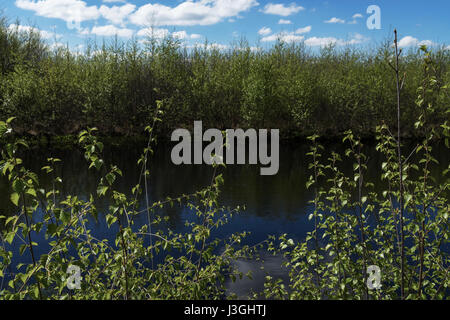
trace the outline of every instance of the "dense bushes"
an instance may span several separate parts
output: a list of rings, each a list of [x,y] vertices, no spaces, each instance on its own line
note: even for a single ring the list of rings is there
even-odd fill
[[[207,45],[195,48],[185,48],[176,40],[168,38],[160,41],[150,40],[142,44],[135,40],[122,44],[116,40],[102,46],[91,43],[81,55],[62,48],[51,50],[33,32],[23,33],[8,28],[3,20],[0,24],[0,60],[2,64],[0,86],[0,117],[16,116],[15,132],[35,134],[70,134],[89,125],[98,127],[102,134],[140,134],[151,117],[151,106],[161,99],[167,112],[167,118],[162,129],[164,134],[178,127],[191,126],[194,120],[202,120],[206,126],[219,128],[240,127],[261,127],[280,128],[283,137],[306,136],[313,132],[334,136],[349,130],[374,137],[376,125],[383,121],[391,125],[395,123],[391,115],[396,103],[395,88],[388,63],[390,49],[388,44],[380,45],[378,50],[326,47],[316,54],[301,44],[276,43],[270,50],[252,50],[244,40],[226,50],[219,50]],[[422,77],[420,66],[421,54],[411,51],[402,58],[402,74],[406,74],[402,97],[406,120],[417,119],[418,111],[414,104],[417,88]],[[441,84],[450,78],[450,53],[442,48],[433,54],[438,79]],[[409,120],[403,132],[407,136],[419,135]],[[444,105],[450,103],[450,98],[446,96],[436,105]],[[432,122],[437,124],[445,116],[442,112]]]

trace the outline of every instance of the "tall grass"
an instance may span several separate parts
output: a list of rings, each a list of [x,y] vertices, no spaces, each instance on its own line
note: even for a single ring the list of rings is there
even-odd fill
[[[395,118],[391,116],[396,109],[395,81],[386,62],[392,50],[389,43],[380,44],[376,50],[352,47],[343,48],[330,46],[315,52],[301,43],[288,44],[279,42],[267,50],[253,50],[245,40],[235,44],[225,51],[206,45],[188,49],[173,37],[161,40],[149,39],[141,44],[136,38],[123,44],[116,39],[101,45],[88,42],[84,53],[75,53],[65,48],[52,49],[32,31],[25,33],[7,27],[7,21],[3,18],[0,22],[0,118],[17,116],[14,128],[17,133],[62,135],[76,133],[81,127],[96,126],[103,135],[139,135],[152,116],[157,99],[162,101],[167,118],[159,133],[165,134],[178,127],[189,127],[193,121],[201,119],[207,127],[265,127],[280,128],[282,137],[304,137],[314,133],[329,136],[336,136],[350,129],[364,136],[374,136],[376,125],[383,121],[395,129]],[[421,74],[420,66],[422,55],[418,52],[411,50],[401,57],[404,72],[408,75],[402,91],[403,110],[405,126],[402,130],[404,136],[421,136],[421,131],[414,128],[412,120],[417,118],[419,111],[415,105],[416,89],[420,84]],[[440,83],[450,80],[450,50],[440,49],[432,53]],[[431,126],[440,122],[445,116],[443,112],[436,112],[436,119],[430,119]],[[435,105],[444,105],[450,102],[449,96],[445,97]]]

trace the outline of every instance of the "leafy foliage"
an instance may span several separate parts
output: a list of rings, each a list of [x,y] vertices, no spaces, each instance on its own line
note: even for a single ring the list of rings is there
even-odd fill
[[[0,137],[5,143],[1,150],[0,171],[10,182],[12,202],[18,213],[1,217],[0,279],[7,279],[14,255],[30,254],[32,263],[15,266],[19,271],[0,290],[2,299],[226,299],[225,280],[244,276],[233,267],[233,260],[253,257],[256,248],[240,245],[247,232],[237,233],[226,239],[213,239],[212,230],[222,227],[240,208],[221,208],[218,198],[223,180],[215,165],[210,185],[195,193],[149,203],[147,158],[152,154],[157,123],[162,131],[191,122],[199,117],[212,127],[232,121],[233,126],[272,126],[283,128],[287,134],[317,132],[311,138],[308,188],[314,188],[313,211],[314,228],[303,242],[295,242],[286,235],[269,238],[264,247],[267,251],[283,255],[290,270],[290,283],[267,276],[265,290],[256,296],[275,299],[444,299],[448,293],[448,250],[449,182],[437,184],[430,175],[435,160],[431,151],[436,138],[450,139],[448,80],[448,52],[432,53],[422,46],[420,54],[397,57],[403,67],[396,66],[397,81],[392,81],[392,73],[385,61],[390,58],[388,46],[374,55],[325,47],[320,56],[310,55],[304,47],[280,43],[268,51],[253,51],[243,45],[227,52],[199,48],[187,53],[172,39],[149,43],[148,52],[139,50],[133,42],[128,48],[116,44],[76,56],[66,50],[42,51],[39,40],[8,31],[3,20],[0,29],[2,64],[0,116],[8,121],[0,121]],[[55,176],[60,160],[52,157],[42,169],[54,180],[50,190],[42,189],[36,174],[24,167],[18,151],[29,145],[12,133],[60,133],[76,132],[83,127],[77,138],[91,169],[101,174],[95,194],[84,200],[70,195],[62,199],[59,189],[63,178]],[[148,135],[148,144],[138,162],[142,172],[129,197],[114,188],[123,173],[116,165],[106,166],[102,158],[103,145],[97,138],[98,133],[133,133],[145,128]],[[385,158],[380,170],[388,188],[380,193],[373,192],[373,182],[366,181],[368,157],[362,151],[362,136],[373,134],[377,137],[377,151]],[[186,223],[187,232],[178,233],[163,227],[164,219],[154,214],[154,210],[182,203],[186,204],[194,215]],[[335,135],[342,133],[349,147],[344,156],[333,152],[328,159],[323,159],[319,136],[324,133]],[[102,219],[116,235],[114,242],[95,238],[88,226],[89,219]],[[381,288],[370,290],[367,285],[367,267],[377,265],[382,273]],[[68,270],[70,266],[79,266],[83,277],[80,290],[68,290]],[[45,233],[50,250],[36,257],[33,235]],[[398,91],[403,117],[395,119],[395,84],[399,85],[400,73],[409,76]],[[414,149],[405,153],[400,138],[406,135],[416,135],[422,139]],[[104,198],[110,205],[105,215],[98,215],[95,202]],[[347,176],[341,172],[342,161],[354,161],[353,175]],[[136,227],[135,216],[147,213],[147,224]],[[24,242],[17,253],[8,247],[15,241]],[[137,199],[141,193],[147,201],[143,210]],[[44,212],[43,219],[34,219],[38,208]],[[450,165],[441,175],[448,177]],[[419,159],[417,164],[411,161],[412,156]],[[98,129],[88,127],[98,123]],[[399,130],[395,137],[392,128]]]
[[[5,64],[0,71],[0,117],[4,119],[13,116],[17,117],[13,127],[17,133],[61,135],[74,134],[86,126],[97,127],[102,135],[140,135],[151,119],[156,100],[161,100],[167,113],[164,123],[157,128],[160,137],[180,127],[190,127],[193,121],[201,119],[205,126],[223,129],[230,127],[280,128],[282,137],[306,137],[312,134],[337,137],[350,129],[358,135],[375,137],[377,125],[382,121],[395,128],[395,119],[391,116],[395,103],[395,87],[391,72],[385,61],[390,58],[390,42],[365,50],[353,47],[338,48],[330,46],[315,54],[303,44],[288,44],[280,42],[267,50],[251,48],[245,40],[232,44],[229,49],[221,50],[207,45],[186,49],[178,40],[170,38],[159,40],[149,38],[144,46],[133,40],[123,44],[117,40],[102,44],[88,43],[85,52],[72,52],[66,48],[50,49],[34,32],[25,33],[8,29],[4,18],[0,24],[0,61]],[[403,70],[407,75],[401,95],[404,112],[404,136],[417,137],[422,135],[413,125],[419,114],[419,109],[415,107],[416,88],[420,86],[422,77],[420,66],[422,55],[412,51],[402,58]],[[435,77],[439,84],[450,80],[450,51],[442,48],[431,54],[436,70]],[[447,118],[442,107],[450,102],[448,95],[440,95],[433,118],[427,120],[426,126],[440,125]]]

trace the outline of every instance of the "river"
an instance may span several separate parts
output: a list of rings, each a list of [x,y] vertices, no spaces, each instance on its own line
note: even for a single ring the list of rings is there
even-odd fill
[[[245,242],[248,244],[255,244],[266,239],[268,235],[280,235],[286,233],[294,240],[304,239],[307,232],[312,230],[313,226],[307,217],[313,209],[309,202],[313,196],[312,191],[307,189],[305,185],[311,172],[308,168],[311,159],[306,156],[310,146],[306,143],[281,143],[280,148],[280,166],[278,174],[273,176],[260,176],[260,165],[233,165],[220,170],[223,175],[225,182],[221,190],[220,203],[226,206],[246,205],[246,209],[242,211],[213,235],[222,238],[235,232],[247,231],[252,232]],[[41,169],[46,163],[47,158],[56,157],[62,160],[56,171],[57,175],[63,179],[61,190],[62,195],[75,195],[87,199],[90,194],[95,194],[100,176],[93,169],[89,170],[82,150],[76,148],[68,149],[36,148],[21,155],[26,167],[39,174],[41,184],[48,188],[51,184],[51,177],[45,175]],[[157,147],[150,161],[149,195],[152,201],[163,200],[168,196],[173,197],[194,192],[206,186],[210,183],[214,168],[206,165],[185,165],[177,166],[172,164],[170,156],[172,145],[167,143]],[[132,144],[106,147],[103,154],[106,165],[115,164],[123,171],[123,178],[118,180],[116,186],[119,191],[130,194],[130,189],[138,183],[140,171],[137,162],[143,146]],[[256,262],[246,261],[235,262],[244,273],[251,269],[255,271],[254,280],[244,280],[235,284],[228,283],[231,290],[243,296],[252,288],[261,288],[265,273],[257,270]],[[156,214],[168,215],[169,227],[177,231],[183,231],[185,221],[194,214],[184,205],[165,208]],[[374,145],[369,145],[366,150],[370,158],[365,180],[375,182],[375,189],[379,190],[384,186],[379,177],[381,164],[384,160],[375,150]],[[440,171],[449,165],[450,150],[440,145],[434,148],[435,155],[440,164],[433,169],[432,174],[438,181],[443,180]],[[10,191],[5,178],[0,178],[0,214],[10,215],[15,210],[9,199]],[[116,232],[107,227],[106,223],[92,221],[89,226],[96,238],[113,240]],[[266,270],[282,278],[287,272],[280,267],[281,263],[278,257],[271,257],[266,260]],[[33,240],[40,244],[36,249],[38,257],[48,249],[44,235],[33,235]],[[335,143],[326,143],[324,160],[332,150],[344,154],[346,146]],[[351,175],[353,163],[349,159],[341,162],[342,170]],[[96,203],[100,215],[107,211],[108,203],[100,200]],[[14,263],[29,262],[29,256],[26,252],[23,256],[15,256]],[[146,224],[147,219],[145,213],[136,220],[138,225]],[[34,219],[38,221],[42,213],[37,212]],[[413,149],[405,146],[405,152]],[[15,240],[17,246],[22,244]]]

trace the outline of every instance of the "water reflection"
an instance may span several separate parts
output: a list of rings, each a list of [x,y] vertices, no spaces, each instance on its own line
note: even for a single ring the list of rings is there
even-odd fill
[[[288,234],[292,239],[302,240],[308,231],[312,230],[311,222],[307,218],[312,209],[308,202],[312,197],[312,191],[306,189],[305,184],[311,173],[308,169],[309,157],[305,156],[309,148],[308,144],[281,144],[280,149],[280,169],[276,176],[260,176],[260,165],[241,165],[229,166],[222,172],[225,180],[220,197],[221,204],[232,207],[243,204],[247,208],[213,236],[224,237],[236,232],[248,231],[252,233],[246,244],[260,243],[270,235]],[[50,157],[59,157],[62,161],[55,174],[63,179],[61,190],[62,196],[73,195],[88,199],[90,194],[95,194],[100,176],[94,170],[90,170],[81,150],[60,150],[38,149],[22,155],[25,165],[38,174],[43,187],[50,188],[52,178],[41,171],[42,166],[47,165],[46,159]],[[183,194],[190,194],[210,184],[213,169],[208,165],[194,165],[176,166],[171,163],[170,157],[171,145],[165,144],[158,147],[149,165],[151,176],[149,183],[149,193],[152,201],[162,200],[168,196],[173,197]],[[138,183],[140,171],[136,163],[143,147],[138,145],[125,145],[120,147],[106,147],[104,153],[105,165],[114,164],[123,170],[124,177],[117,180],[117,189],[127,194]],[[175,206],[155,212],[169,218],[168,226],[182,233],[186,219],[192,218],[192,213],[184,206]],[[374,146],[368,146],[367,150],[370,160],[366,180],[374,181],[376,190],[384,186],[379,180],[379,168],[383,160],[374,150]],[[0,178],[0,214],[10,214],[15,210],[9,199],[10,190],[4,178]],[[89,227],[95,237],[113,240],[116,230],[108,228],[103,218],[99,222],[91,221]],[[443,179],[439,171],[448,165],[449,151],[443,146],[435,148],[435,155],[440,163],[439,167],[433,169],[432,174],[438,181]],[[337,144],[327,144],[325,150],[323,160],[333,151],[344,154],[345,146]],[[37,255],[49,249],[43,235],[33,235],[33,239],[39,244]],[[104,200],[99,200],[97,204],[98,211],[103,214],[107,211],[108,203]],[[349,175],[352,171],[352,161],[343,161],[342,170]],[[253,266],[250,262],[236,261],[237,265],[244,271]],[[137,227],[146,223],[148,217],[144,214],[136,218]],[[25,255],[16,258],[15,263],[28,261],[29,257]],[[239,283],[243,293],[250,282]],[[43,213],[39,212],[34,217],[37,221]],[[280,267],[278,259],[272,265]],[[228,284],[233,288],[239,284]],[[274,273],[282,272],[280,268]]]
[[[228,206],[244,205],[248,208],[237,220],[242,219],[248,222],[263,221],[270,222],[270,229],[276,231],[288,225],[295,225],[309,211],[308,202],[312,197],[312,191],[306,189],[305,184],[311,172],[307,168],[310,159],[306,156],[309,146],[305,144],[296,145],[282,144],[280,148],[280,170],[276,176],[260,176],[259,165],[234,165],[222,170],[225,182],[221,192],[221,204]],[[188,165],[176,166],[171,163],[170,158],[171,145],[165,144],[157,148],[155,154],[151,159],[150,168],[149,192],[151,200],[162,200],[168,196],[175,197],[179,195],[192,193],[210,184],[213,169],[208,165]],[[57,157],[63,160],[55,173],[63,179],[61,190],[62,196],[75,195],[85,199],[91,194],[95,194],[100,176],[95,170],[90,170],[81,150],[55,150],[37,149],[22,155],[25,165],[33,171],[39,173],[41,185],[50,189],[52,178],[41,171],[48,157]],[[117,180],[117,189],[127,194],[138,183],[140,171],[136,163],[143,146],[135,145],[125,145],[120,147],[106,147],[104,153],[105,165],[116,164],[123,171],[124,177]],[[372,148],[368,147],[370,161],[366,180],[374,181],[377,189],[383,185],[379,180],[379,170],[382,159]],[[15,209],[9,200],[10,190],[4,178],[0,178],[0,212],[9,213]],[[164,209],[164,214],[168,215],[171,226],[178,228],[183,224],[183,207]],[[436,156],[441,163],[440,167],[435,168],[432,173],[438,180],[442,178],[438,171],[448,164],[448,148],[435,148]],[[335,151],[343,154],[345,147],[338,144],[328,144],[324,153]],[[109,203],[102,199],[96,204],[100,212],[106,212]],[[342,161],[342,170],[350,174],[352,170],[352,161]],[[240,229],[240,225],[234,220],[232,228]],[[252,227],[250,223],[245,223],[245,227]],[[323,160],[329,156],[325,154]]]

